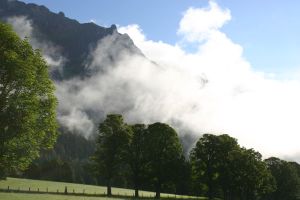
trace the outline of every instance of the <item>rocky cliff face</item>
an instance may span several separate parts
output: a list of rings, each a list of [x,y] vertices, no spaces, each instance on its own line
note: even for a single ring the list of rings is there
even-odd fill
[[[116,34],[115,42],[111,44],[111,49],[114,49],[114,45],[119,47],[115,48],[114,55],[109,55],[113,59],[117,59],[116,56],[122,51],[126,51],[133,53],[141,54],[140,50],[135,46],[129,36],[125,34],[123,35],[118,33],[115,24],[108,28],[102,27],[92,23],[84,23],[82,24],[75,20],[67,18],[62,12],[54,13],[44,6],[40,6],[33,4],[28,4],[18,1],[4,0],[0,0],[0,18],[3,22],[12,17],[24,17],[31,22],[34,30],[33,37],[40,41],[45,41],[50,42],[56,46],[62,56],[66,58],[64,64],[59,67],[60,74],[57,70],[53,72],[53,77],[56,79],[67,79],[76,76],[84,76],[87,74],[86,65],[89,53],[96,47],[98,41],[112,34]],[[119,45],[124,48],[120,50]]]

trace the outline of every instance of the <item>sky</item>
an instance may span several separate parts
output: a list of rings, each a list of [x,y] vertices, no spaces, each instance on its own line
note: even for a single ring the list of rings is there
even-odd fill
[[[156,65],[144,58],[134,55],[125,55],[118,58],[116,63],[110,63],[103,59],[105,54],[113,50],[109,48],[116,38],[115,34],[103,39],[91,54],[90,68],[96,71],[88,80],[68,80],[56,83],[57,89],[56,93],[60,102],[58,110],[68,114],[59,116],[59,120],[68,125],[70,129],[80,131],[84,127],[89,127],[92,133],[93,120],[85,111],[96,109],[96,113],[110,113],[122,110],[126,120],[132,123],[151,123],[158,121],[169,123],[183,134],[187,132],[197,135],[204,133],[227,133],[238,139],[241,145],[258,150],[265,156],[278,156],[285,159],[300,161],[300,126],[298,120],[300,116],[300,67],[297,55],[299,51],[299,32],[297,4],[296,0],[291,3],[265,0],[249,1],[224,0],[206,1],[201,0],[145,1],[130,0],[118,2],[114,0],[102,2],[89,0],[89,4],[81,5],[67,0],[62,2],[54,1],[35,1],[35,3],[42,4],[55,12],[63,11],[66,16],[84,22],[93,21],[99,25],[108,26],[117,24],[119,33],[127,33],[148,59],[155,61]],[[23,17],[9,19],[16,28],[27,30],[30,35],[33,31],[30,20]],[[97,70],[105,62],[107,73],[98,73]],[[69,91],[75,84],[79,90],[74,93]],[[50,46],[33,40],[41,48]],[[55,51],[48,49],[47,58]],[[29,26],[21,28],[21,24]]]
[[[222,8],[228,8],[231,12],[232,20],[221,29],[234,41],[243,46],[245,58],[249,60],[254,68],[272,74],[276,74],[278,78],[294,78],[294,71],[297,71],[300,66],[300,57],[297,52],[300,52],[300,25],[299,14],[300,1],[262,0],[243,1],[231,0],[215,0]],[[92,20],[99,25],[106,26],[113,24],[124,26],[131,24],[138,24],[142,29],[148,38],[155,41],[163,41],[174,45],[179,39],[177,32],[179,22],[185,10],[191,7],[203,7],[208,5],[208,0],[166,0],[162,1],[156,0],[147,1],[133,0],[120,1],[116,0],[103,1],[95,0],[90,0],[84,2],[77,0],[24,0],[28,2],[45,5],[51,10],[55,12],[63,11],[67,17],[73,18],[81,22],[88,22]],[[188,50],[193,51],[193,47],[189,45]]]

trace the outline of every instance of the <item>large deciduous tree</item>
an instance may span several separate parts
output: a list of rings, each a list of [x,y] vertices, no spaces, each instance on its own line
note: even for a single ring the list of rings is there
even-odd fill
[[[57,136],[56,107],[57,101],[54,95],[54,86],[49,76],[48,67],[38,50],[33,50],[27,40],[21,40],[13,31],[10,26],[0,22],[0,177],[5,177],[6,172],[13,171],[24,170],[31,162],[31,161],[39,156],[39,151],[43,148],[48,148],[53,146]]]
[[[225,200],[246,199],[260,199],[270,192],[274,191],[275,187],[274,180],[265,163],[263,162],[260,154],[251,149],[241,148],[235,139],[227,135],[219,135],[219,136],[208,134],[204,134],[198,141],[190,156],[196,178],[197,176],[207,187],[207,194],[209,199],[212,199],[217,196],[221,197]]]
[[[228,183],[230,187],[229,196],[225,199],[251,199],[255,200],[262,199],[268,194],[274,191],[276,186],[275,187],[275,182],[273,177],[268,169],[266,164],[262,161],[262,157],[260,153],[253,150],[254,149],[248,149],[242,148],[238,151],[234,151],[230,153],[230,162],[229,166],[230,172],[232,178],[230,183]]]
[[[124,123],[122,115],[112,114],[111,115],[107,115],[106,119],[99,125],[98,138],[97,137],[96,151],[94,156],[94,160],[96,164],[95,167],[96,172],[106,180],[107,188],[107,195],[111,197],[111,183],[113,179],[122,171],[121,168],[127,163],[126,158],[128,158],[129,147],[128,144],[130,143],[132,132],[130,126]]]
[[[145,136],[147,129],[146,125],[142,124],[136,124],[131,126],[132,130],[133,133],[132,138],[129,144],[129,147],[128,162],[131,169],[131,177],[134,185],[135,193],[135,197],[139,197],[139,189],[142,183],[145,176],[146,167],[145,148],[146,141],[145,140]]]
[[[216,194],[217,184],[217,179],[219,175],[220,161],[220,142],[219,137],[211,134],[204,134],[198,141],[195,146],[192,150],[190,154],[190,159],[192,163],[193,167],[193,171],[195,175],[195,177],[203,181],[207,187],[207,193],[208,199],[213,199]]]
[[[145,136],[146,140],[146,155],[148,163],[148,172],[152,182],[154,185],[156,194],[156,198],[160,198],[160,194],[163,184],[169,183],[176,182],[175,178],[177,174],[180,167],[179,163],[182,161],[183,150],[177,134],[175,130],[167,124],[161,123],[156,123],[149,125],[148,130]]]

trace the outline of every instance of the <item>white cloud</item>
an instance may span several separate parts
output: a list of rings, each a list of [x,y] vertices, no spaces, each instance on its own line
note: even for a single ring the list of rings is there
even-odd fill
[[[129,34],[136,44],[147,57],[165,68],[166,74],[147,73],[152,80],[148,80],[150,85],[154,82],[157,86],[154,91],[158,90],[166,94],[159,97],[155,95],[151,97],[158,101],[152,101],[153,107],[158,107],[160,111],[156,114],[157,120],[165,119],[169,122],[179,121],[191,130],[195,135],[206,132],[215,133],[227,133],[239,139],[240,144],[259,150],[265,156],[271,155],[290,158],[294,155],[299,155],[300,126],[298,120],[300,116],[300,82],[296,80],[276,80],[261,72],[254,71],[249,63],[243,56],[243,48],[225,35],[220,29],[223,25],[231,19],[230,11],[219,7],[215,2],[210,1],[209,8],[191,8],[186,11],[180,23],[178,33],[188,42],[193,42],[198,45],[198,51],[194,53],[185,52],[179,45],[173,46],[165,43],[148,40],[137,25],[133,25],[119,28],[120,32]],[[135,74],[145,69],[140,66]],[[203,78],[208,80],[207,84],[203,85]],[[148,81],[143,78],[144,84]]]
[[[98,22],[94,19],[90,19],[90,23],[91,22],[95,24]]]
[[[209,8],[190,8],[185,12],[183,17],[180,22],[178,33],[179,34],[183,35],[186,40],[191,41],[201,41],[206,39],[212,34],[219,31],[222,26],[231,19],[231,15],[228,9],[223,10],[218,6],[216,2],[212,1],[209,1]]]

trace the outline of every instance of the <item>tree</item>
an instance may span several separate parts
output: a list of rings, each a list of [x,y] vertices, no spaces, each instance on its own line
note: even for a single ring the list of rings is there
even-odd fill
[[[154,185],[156,194],[156,198],[160,198],[160,194],[163,184],[175,182],[174,178],[175,178],[178,172],[179,166],[183,153],[182,147],[177,134],[175,130],[167,124],[161,123],[155,123],[150,125],[145,136],[146,144],[146,153],[148,169],[148,173],[151,180]]]
[[[242,148],[238,145],[237,140],[227,135],[219,135],[219,136],[208,134],[204,134],[198,141],[190,155],[195,175],[207,186],[208,199],[212,199],[218,195],[225,200],[244,199],[259,199],[268,193],[274,191],[274,181],[272,176],[268,170],[259,153],[251,149]]]
[[[293,200],[297,199],[300,189],[299,191],[300,182],[297,170],[293,164],[287,162],[274,157],[273,157],[266,159],[265,162],[267,165],[272,174],[276,181],[276,183],[277,189],[273,192],[268,195],[267,195],[265,199],[270,200]]]
[[[21,40],[13,31],[10,26],[0,23],[0,177],[4,177],[9,172],[17,171],[26,169],[33,159],[38,158],[40,150],[52,147],[56,140],[57,134],[56,109],[57,101],[54,95],[54,86],[49,76],[48,67],[38,50],[33,50],[27,40]]]
[[[128,158],[127,152],[129,152],[128,147],[131,137],[132,133],[130,127],[124,123],[122,115],[112,114],[107,116],[104,122],[100,123],[99,128],[95,154],[93,159],[94,159],[96,166],[95,171],[106,180],[107,188],[107,195],[111,197],[111,187],[112,179],[116,177],[121,171],[121,167],[126,163],[125,159]]]
[[[222,134],[224,135],[214,136],[218,138],[216,146],[217,157],[216,159],[218,162],[217,166],[218,176],[218,185],[219,183],[222,190],[224,200],[229,200],[231,199],[230,194],[230,186],[233,180],[232,170],[230,165],[232,160],[230,156],[231,152],[239,152],[240,148],[239,144],[238,144],[236,139],[226,134]]]
[[[135,197],[139,197],[139,189],[143,180],[146,166],[145,151],[145,134],[147,130],[146,125],[142,124],[137,124],[132,126],[131,126],[133,134],[129,146],[129,155],[128,159],[129,165],[131,169],[131,177],[133,181],[135,192]]]
[[[275,183],[273,178],[265,163],[262,160],[261,154],[257,152],[252,149],[241,148],[240,150],[232,151],[230,154],[230,162],[229,166],[231,175],[231,182],[227,184],[229,184],[229,192],[230,196],[226,199],[246,199],[244,200],[251,199],[255,200],[258,199],[262,199],[266,195],[274,191],[275,187]]]
[[[190,155],[190,159],[192,163],[193,167],[193,171],[196,177],[200,180],[202,179],[207,187],[208,192],[207,190],[208,199],[213,199],[215,195],[215,192],[217,188],[217,179],[219,175],[218,172],[220,160],[219,161],[220,156],[219,145],[220,144],[219,137],[211,134],[205,134],[197,141],[196,145],[192,150]]]

